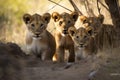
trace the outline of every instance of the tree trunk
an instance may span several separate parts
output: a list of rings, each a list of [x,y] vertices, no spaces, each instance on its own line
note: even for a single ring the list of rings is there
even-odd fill
[[[117,35],[116,36],[116,40],[118,45],[117,45],[119,48],[120,44],[120,12],[118,4],[118,0],[105,0],[105,2],[109,8],[110,13],[112,20],[113,24],[115,27]]]
[[[113,24],[117,27],[120,27],[120,18],[119,7],[117,2],[119,1],[115,0],[105,0],[105,3],[108,5],[111,16]]]

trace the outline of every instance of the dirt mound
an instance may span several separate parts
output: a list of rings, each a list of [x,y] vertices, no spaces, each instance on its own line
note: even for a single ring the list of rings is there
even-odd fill
[[[20,50],[19,46],[16,45],[12,43],[7,44],[3,43],[0,43],[0,80],[24,80],[23,75],[22,73],[24,64],[23,65],[22,59],[20,59],[17,57],[16,57],[15,53],[16,55],[16,51],[17,49],[17,54],[20,54],[24,52],[21,50]],[[11,47],[14,46],[15,45],[15,47]]]

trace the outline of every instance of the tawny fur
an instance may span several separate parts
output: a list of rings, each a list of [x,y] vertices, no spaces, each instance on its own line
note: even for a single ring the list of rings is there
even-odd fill
[[[115,27],[113,25],[107,24],[103,24],[104,20],[104,16],[102,15],[97,16],[99,17],[90,17],[82,16],[81,15],[80,20],[85,28],[90,27],[92,27],[94,31],[93,32],[95,33],[93,33],[95,40],[95,41],[97,45],[100,50],[110,48],[112,48],[116,46],[116,39],[115,38],[116,34]]]
[[[55,37],[56,41],[56,46],[57,44],[56,49],[57,49],[56,52],[58,58],[57,61],[60,62],[64,62],[65,50],[68,50],[69,52],[68,62],[74,62],[75,60],[74,45],[74,43],[72,39],[68,33],[69,26],[70,28],[71,26],[74,27],[74,25],[78,17],[78,13],[76,12],[72,12],[71,14],[67,13],[63,12],[65,13],[60,14],[57,12],[53,12],[52,15],[52,17],[54,21],[56,29]]]
[[[95,35],[98,31],[99,32],[100,29],[104,20],[104,16],[103,15],[99,15],[94,17],[87,17],[83,15],[81,16],[80,17],[80,22],[83,24],[83,28],[84,26],[85,28],[89,26],[93,28]]]
[[[95,37],[96,44],[97,44],[99,49],[101,50],[106,49],[110,49],[111,47],[111,49],[115,47],[116,45],[116,36],[115,38],[116,34],[115,27],[112,25],[106,24],[102,24],[102,25],[99,32],[98,33]]]
[[[27,26],[26,42],[28,52],[30,53],[28,54],[34,54],[38,57],[42,59],[40,60],[52,60],[52,58],[55,52],[56,48],[55,38],[53,37],[51,33],[46,30],[48,29],[46,29],[51,17],[52,16],[48,13],[43,14],[42,16],[38,14],[31,15],[29,14],[25,14],[23,17],[23,19]]]
[[[89,56],[94,57],[94,56],[97,52],[97,46],[95,42],[94,43],[94,38],[92,37],[90,31],[91,33],[91,31],[84,29],[86,28],[80,27],[79,29],[71,28],[73,27],[69,28],[69,33],[71,36],[75,44],[75,48],[76,60],[77,61],[84,58],[85,59],[89,58]]]

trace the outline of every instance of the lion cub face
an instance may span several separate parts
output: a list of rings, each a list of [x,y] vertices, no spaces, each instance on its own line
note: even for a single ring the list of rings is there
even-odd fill
[[[76,30],[74,27],[70,27],[68,31],[69,31],[69,33],[72,38],[74,42],[76,47],[83,48],[87,46],[91,37],[91,30],[86,30],[85,28],[81,27],[80,28]]]
[[[57,12],[53,12],[52,15],[53,20],[54,20],[57,31],[58,31],[63,35],[69,34],[68,33],[68,29],[70,26],[74,26],[75,23],[78,17],[78,13],[76,12],[70,13],[72,14],[67,13],[63,12],[65,13],[60,14]]]
[[[92,27],[96,36],[97,32],[98,33],[104,20],[104,16],[102,15],[100,15],[96,17],[92,17],[80,16],[80,20],[83,25],[85,28],[88,27]]]
[[[24,14],[23,19],[25,23],[26,24],[28,29],[32,36],[32,37],[37,38],[39,38],[42,33],[46,30],[47,26],[48,22],[49,24],[50,18],[51,17],[49,13],[44,13],[46,14],[42,14],[44,15],[42,16],[38,14],[31,15],[29,14]]]

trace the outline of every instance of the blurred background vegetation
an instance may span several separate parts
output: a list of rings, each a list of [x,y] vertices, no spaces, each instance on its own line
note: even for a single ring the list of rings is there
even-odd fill
[[[42,14],[46,12],[50,12],[53,7],[54,6],[56,5],[52,3],[47,0],[0,0],[0,41],[5,42],[14,42],[20,45],[24,45],[25,38],[26,26],[23,22],[22,17],[24,13],[34,14],[35,13]],[[60,2],[60,0],[53,0],[56,2]],[[59,10],[64,9],[60,7]],[[67,0],[63,2],[63,3],[65,2],[65,4]]]
[[[21,15],[26,12],[29,8],[31,6],[26,6],[27,3],[28,5],[28,0],[21,0],[23,1],[19,0],[0,0],[0,41],[7,42],[5,41],[10,41],[14,42],[21,43],[20,41],[22,40],[19,40],[23,38],[19,36],[23,36],[24,35],[20,33],[24,31],[25,30],[20,28],[22,28],[22,21],[21,17],[22,17]]]
[[[0,0],[0,41],[5,42],[14,42],[20,45],[21,46],[25,44],[25,40],[26,26],[24,23],[22,19],[23,14],[26,13],[33,14],[35,13],[42,14],[46,12],[53,13],[51,12],[58,11],[59,13],[66,12],[71,12],[47,0]],[[76,4],[79,9],[83,14],[87,16],[90,15],[87,8],[85,7],[88,7],[92,9],[94,11],[91,13],[97,16],[98,14],[96,2],[96,0],[73,0]],[[52,0],[67,8],[71,10],[74,10],[72,6],[68,0]],[[111,25],[111,21],[109,12],[101,5],[100,4],[101,12],[105,17],[106,20],[105,21],[106,23],[110,23]],[[52,21],[49,24],[48,30],[53,33],[54,31],[54,25]],[[89,1],[89,4],[86,4],[85,6],[85,1]],[[99,0],[102,1],[105,6],[104,0]],[[79,27],[79,25],[75,25],[78,27]]]

